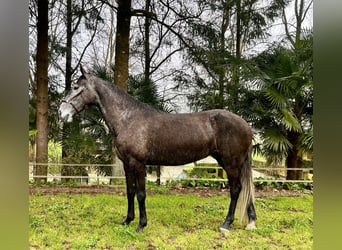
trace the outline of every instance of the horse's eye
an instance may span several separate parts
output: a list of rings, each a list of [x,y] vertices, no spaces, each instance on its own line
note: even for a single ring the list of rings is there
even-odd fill
[[[76,90],[80,87],[78,85],[74,85],[73,88],[73,90]]]

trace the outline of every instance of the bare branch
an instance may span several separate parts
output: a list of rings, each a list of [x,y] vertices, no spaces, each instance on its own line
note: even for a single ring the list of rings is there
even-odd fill
[[[292,46],[295,46],[295,42],[292,37],[289,31],[288,26],[289,25],[287,19],[285,11],[285,9],[283,9],[283,13],[282,17],[284,25],[286,36],[287,38],[290,42]]]
[[[156,14],[152,12],[144,10],[145,9],[135,9],[131,10],[131,15],[134,16],[141,16],[150,17],[148,18],[156,17]]]
[[[99,21],[98,18],[100,16],[102,9],[102,8],[104,4],[102,3],[98,12],[97,19],[96,17],[95,27],[92,35],[90,39],[84,48],[76,65],[72,70],[72,74],[77,70],[75,69],[79,68],[79,66],[85,53],[87,49],[93,41],[94,38],[97,33],[97,29]]]
[[[113,5],[110,1],[106,0],[99,0],[100,3],[101,1],[101,3],[106,5],[116,12],[118,9],[118,7]]]
[[[206,66],[206,64],[202,59],[201,57],[197,55],[193,48],[194,47],[190,40],[188,41],[178,32],[174,30],[172,26],[167,24],[166,23],[161,21],[156,17],[152,17],[152,19],[158,23],[162,24],[164,26],[172,33],[178,37],[178,38],[182,43],[187,48],[192,52],[197,60],[202,63],[203,66],[209,75],[216,81],[218,81],[217,80],[216,76],[212,73],[211,73],[210,69]]]
[[[313,5],[313,0],[311,0],[308,5],[304,12],[302,19],[303,22],[305,18],[306,17],[308,12],[311,8],[312,3]]]
[[[175,50],[170,53],[162,60],[155,66],[153,66],[153,71],[152,69],[150,73],[152,74],[159,69],[159,67],[167,61],[171,56],[180,51],[184,49],[183,48],[179,48]]]

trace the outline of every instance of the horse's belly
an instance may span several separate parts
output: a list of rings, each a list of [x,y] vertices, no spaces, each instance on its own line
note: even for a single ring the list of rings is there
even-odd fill
[[[168,166],[177,165],[181,165],[193,162],[204,158],[210,154],[212,150],[211,144],[207,143],[206,144],[190,145],[181,145],[177,146],[172,144],[165,147],[159,147],[154,149],[149,152],[149,156],[147,160],[147,164],[152,165],[170,165]]]
[[[148,150],[147,164],[156,165],[181,165],[199,160],[211,154],[216,147],[215,138],[215,132],[212,127],[208,114],[209,113],[196,113],[198,114],[186,115],[179,115],[167,116],[168,120],[162,115],[159,120],[156,118],[153,123],[149,124],[150,132],[147,140]]]

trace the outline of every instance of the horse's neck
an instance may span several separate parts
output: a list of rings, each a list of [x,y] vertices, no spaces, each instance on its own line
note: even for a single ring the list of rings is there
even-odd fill
[[[103,115],[107,125],[111,131],[116,136],[120,130],[125,128],[126,125],[130,123],[132,118],[137,114],[137,109],[133,105],[128,105],[131,104],[129,98],[126,94],[122,93],[116,87],[112,88],[106,84],[99,84],[96,89],[99,97],[97,103]]]

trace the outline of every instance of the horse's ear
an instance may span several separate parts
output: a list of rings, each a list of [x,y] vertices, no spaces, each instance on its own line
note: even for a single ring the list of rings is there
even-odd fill
[[[87,74],[84,69],[82,65],[80,63],[80,70],[83,76],[86,77],[86,73]]]

